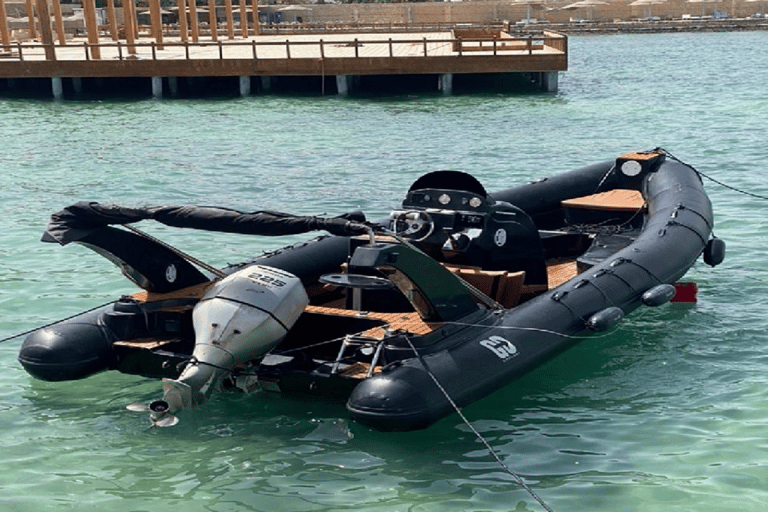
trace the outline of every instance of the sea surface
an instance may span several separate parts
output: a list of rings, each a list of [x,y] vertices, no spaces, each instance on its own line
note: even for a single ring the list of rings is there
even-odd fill
[[[473,173],[491,191],[658,145],[729,187],[704,179],[716,213],[715,234],[729,244],[726,262],[714,269],[700,262],[684,278],[699,284],[698,303],[638,310],[608,334],[592,337],[513,384],[464,409],[464,414],[504,461],[555,511],[764,512],[768,506],[768,256],[768,143],[768,32],[571,37],[569,71],[562,73],[557,94],[408,95],[372,98],[260,96],[193,100],[68,101],[0,99],[0,339],[60,319],[135,291],[114,265],[79,245],[63,247],[39,242],[50,214],[80,199],[123,204],[194,204],[332,215],[360,208],[376,219],[398,205],[409,185],[422,173],[448,168]],[[360,512],[538,511],[544,509],[504,471],[456,414],[425,430],[408,433],[378,433],[348,421],[343,405],[300,401],[271,394],[221,394],[197,410],[184,412],[176,428],[151,428],[145,415],[128,412],[125,405],[158,397],[162,387],[157,381],[107,372],[75,383],[45,383],[29,377],[16,360],[21,337],[0,342],[0,511],[244,512],[353,511]],[[144,229],[214,266],[234,262],[299,239],[246,237],[178,230],[147,224]]]

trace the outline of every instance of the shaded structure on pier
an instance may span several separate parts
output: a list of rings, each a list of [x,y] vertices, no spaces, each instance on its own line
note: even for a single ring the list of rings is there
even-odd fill
[[[10,42],[5,15],[0,11],[1,48],[0,73],[6,89],[18,86],[18,80],[48,81],[47,88],[56,99],[79,93],[92,82],[106,90],[114,90],[119,82],[143,91],[144,87],[155,96],[182,94],[194,84],[216,84],[214,89],[231,88],[244,96],[256,91],[278,91],[298,88],[323,94],[346,95],[357,91],[370,92],[440,90],[447,94],[469,90],[511,90],[522,84],[547,91],[556,91],[559,72],[567,69],[567,37],[557,32],[543,31],[512,34],[508,23],[474,25],[423,27],[417,32],[386,25],[349,29],[335,25],[329,30],[302,31],[300,26],[263,30],[259,23],[258,4],[239,0],[238,6],[227,0],[217,9],[214,0],[209,0],[208,22],[200,22],[202,9],[185,0],[178,0],[178,24],[170,28],[163,23],[159,0],[150,0],[149,26],[141,31],[133,2],[125,2],[121,25],[111,0],[107,0],[107,25],[97,23],[94,0],[82,0],[87,39],[68,39],[60,27],[61,14],[57,0],[29,0],[36,2],[37,23],[30,21],[30,30],[39,27],[40,35],[36,42]],[[52,1],[53,22],[39,23],[51,19],[48,1]]]

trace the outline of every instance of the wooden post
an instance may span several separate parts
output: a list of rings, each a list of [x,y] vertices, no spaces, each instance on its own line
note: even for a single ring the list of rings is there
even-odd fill
[[[113,41],[118,41],[119,38],[114,0],[107,0],[107,8],[111,37]],[[55,3],[58,0],[54,0]]]
[[[3,45],[8,46],[10,45],[10,35],[8,26],[7,21],[7,16],[4,3],[4,0],[0,0],[0,41]]]
[[[86,28],[88,35],[88,42],[92,45],[96,45],[91,47],[91,57],[94,59],[101,59],[99,44],[98,22],[96,16],[95,0],[83,0],[83,4]]]
[[[217,24],[216,5],[215,0],[208,0],[209,16],[209,22],[211,33],[211,38],[215,43],[218,39],[217,28]]]
[[[190,18],[192,41],[197,44],[199,40],[199,32],[198,17],[196,9],[196,0],[189,0],[189,9]]]
[[[35,16],[33,4],[32,0],[26,0],[27,13],[29,30],[29,35],[30,39],[36,39],[37,37],[35,25]]]
[[[233,40],[234,38],[234,30],[232,6],[232,0],[225,0],[225,12],[227,27],[227,31],[228,39]]]
[[[60,46],[61,45],[66,45],[66,38],[63,23],[62,10],[61,12],[60,0],[51,0],[52,8],[53,8],[56,30]]]
[[[248,38],[248,22],[247,15],[246,4],[245,0],[239,0],[240,18],[240,24],[241,34],[243,38]]]
[[[157,43],[157,49],[163,50],[163,34],[162,17],[160,5],[160,0],[149,0],[151,30],[151,32]]]
[[[178,16],[180,32],[180,38],[182,42],[186,43],[188,40],[188,28],[187,17],[186,0],[178,0]]]
[[[48,8],[47,0],[36,0],[38,17],[40,22],[41,39],[45,52],[46,60],[51,61],[56,61],[55,51],[53,44],[53,38],[50,15]]]
[[[136,17],[134,0],[123,0],[123,12],[124,26],[127,45],[128,43],[128,53],[136,55],[136,48],[134,44],[137,37],[136,27],[134,23]]]
[[[138,20],[137,4],[136,0],[132,0],[131,11],[132,9],[132,22],[134,29],[133,29],[137,43],[140,38],[140,28]]]
[[[252,4],[252,16],[254,28],[254,35],[259,36],[260,34],[259,18],[258,11],[258,0],[251,0]]]

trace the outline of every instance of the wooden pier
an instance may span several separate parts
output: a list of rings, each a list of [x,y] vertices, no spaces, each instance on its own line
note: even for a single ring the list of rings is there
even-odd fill
[[[256,91],[279,91],[283,84],[301,82],[318,93],[345,95],[377,86],[412,84],[421,90],[438,89],[447,94],[463,90],[469,83],[476,89],[498,89],[523,76],[526,82],[546,91],[556,91],[559,72],[567,70],[567,38],[559,33],[547,31],[510,35],[508,25],[423,28],[418,32],[399,30],[384,25],[353,33],[334,25],[333,30],[304,32],[298,26],[287,32],[271,30],[248,21],[255,19],[253,7],[241,0],[238,12],[229,0],[223,5],[225,22],[222,27],[212,15],[209,23],[189,23],[199,18],[192,5],[179,0],[179,23],[171,28],[157,21],[141,30],[128,1],[123,25],[118,25],[112,8],[109,25],[95,25],[93,0],[83,0],[87,38],[68,39],[58,30],[57,0],[53,0],[53,23],[36,23],[41,35],[34,41],[10,42],[4,12],[0,12],[0,83],[5,79],[7,89],[17,86],[19,80],[49,80],[50,93],[58,99],[82,91],[84,80],[140,80],[155,97],[178,94],[180,79],[232,79],[238,94],[249,95]],[[38,19],[50,19],[46,0],[36,0]],[[150,15],[160,8],[158,0],[151,0]],[[158,11],[151,19],[161,20]]]

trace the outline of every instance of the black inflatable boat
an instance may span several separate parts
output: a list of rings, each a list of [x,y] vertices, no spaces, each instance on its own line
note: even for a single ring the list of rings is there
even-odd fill
[[[345,400],[353,420],[380,430],[421,429],[498,389],[575,344],[586,332],[607,330],[636,307],[662,305],[675,297],[675,285],[701,255],[712,267],[724,259],[725,243],[712,236],[712,208],[696,171],[659,150],[634,153],[490,195],[472,175],[444,170],[424,175],[411,186],[401,206],[385,220],[370,223],[357,213],[330,219],[299,217],[273,212],[245,213],[218,208],[166,207],[130,208],[81,202],[53,215],[43,240],[87,245],[117,264],[142,290],[107,307],[39,330],[26,337],[18,358],[30,375],[48,381],[74,380],[107,370],[163,379],[163,399],[128,407],[148,411],[155,425],[174,425],[177,411],[200,404],[214,391],[227,388],[305,394]],[[271,236],[322,229],[333,233],[223,269],[215,269],[135,229],[131,224],[147,218],[174,226]]]

